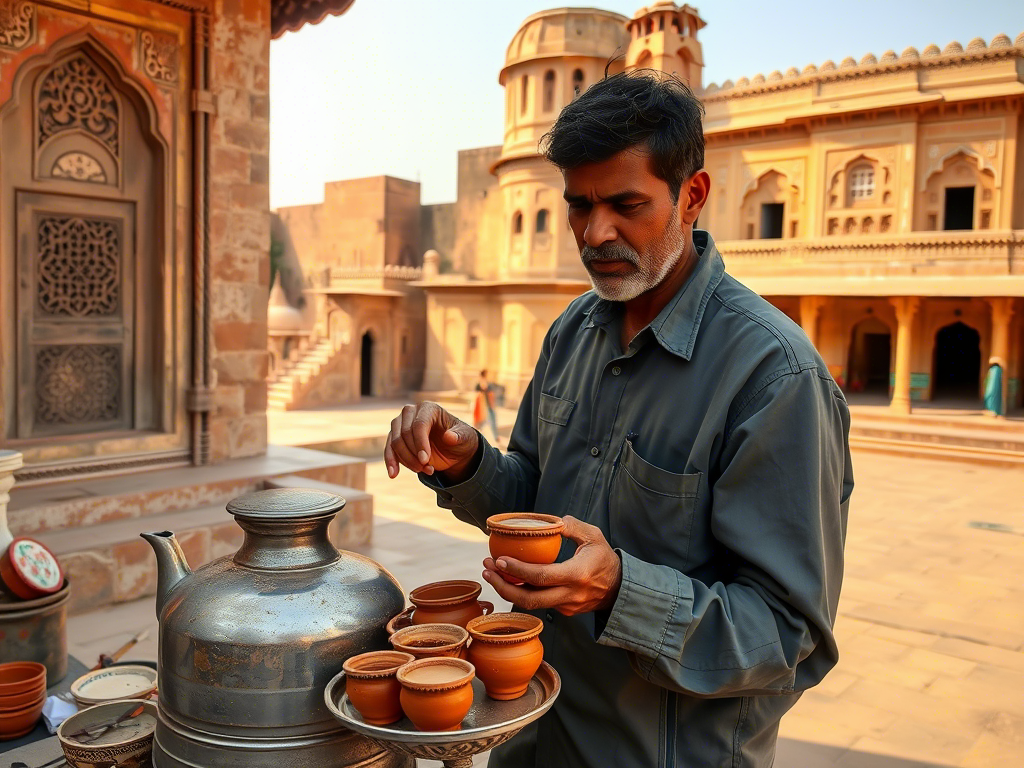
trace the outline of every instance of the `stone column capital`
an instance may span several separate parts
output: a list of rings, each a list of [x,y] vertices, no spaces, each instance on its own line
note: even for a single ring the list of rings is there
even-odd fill
[[[916,296],[898,296],[896,297],[890,297],[889,301],[894,308],[897,319],[900,323],[909,323],[913,318],[920,306],[921,298]]]
[[[1015,310],[1016,299],[1013,297],[991,297],[986,299],[991,309],[993,324],[1008,324]]]

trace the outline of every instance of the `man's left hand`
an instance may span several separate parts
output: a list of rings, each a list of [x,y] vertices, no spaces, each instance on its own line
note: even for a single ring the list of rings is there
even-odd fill
[[[503,555],[497,562],[490,558],[485,559],[483,577],[501,597],[524,609],[531,610],[552,608],[567,616],[611,608],[616,599],[621,581],[621,561],[598,527],[582,522],[571,516],[564,516],[563,536],[576,542],[578,548],[572,558],[563,562],[546,565],[529,564]],[[498,571],[526,582],[523,586],[515,586],[505,581]]]

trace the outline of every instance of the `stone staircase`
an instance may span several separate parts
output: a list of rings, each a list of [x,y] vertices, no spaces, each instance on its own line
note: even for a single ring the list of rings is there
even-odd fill
[[[305,395],[311,390],[319,376],[332,368],[336,363],[338,350],[330,340],[323,339],[307,348],[297,353],[290,359],[283,362],[268,381],[268,410],[289,410],[302,407]]]
[[[52,549],[64,567],[72,586],[70,612],[78,613],[155,594],[157,581],[156,562],[149,545],[139,537],[140,532],[173,530],[194,569],[218,557],[235,553],[244,535],[224,506],[234,497],[264,488],[305,487],[331,491],[344,497],[348,503],[329,528],[332,541],[342,549],[367,545],[372,535],[373,498],[366,492],[366,464],[360,459],[298,448],[270,445],[266,455],[209,466],[163,469],[112,477],[93,478],[22,488],[15,485],[7,513],[12,534],[32,536]]]
[[[850,445],[855,449],[900,456],[913,456],[995,466],[1024,468],[1024,422],[1013,419],[993,419],[982,416],[962,416],[937,413],[932,415],[923,410],[910,415],[893,414],[884,409],[852,407],[851,412]]]

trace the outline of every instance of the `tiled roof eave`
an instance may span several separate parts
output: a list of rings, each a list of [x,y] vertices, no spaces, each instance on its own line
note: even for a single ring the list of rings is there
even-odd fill
[[[328,16],[335,16],[344,14],[351,6],[355,0],[271,0],[271,28],[272,38],[277,38],[289,31],[297,31],[307,24],[317,24]]]

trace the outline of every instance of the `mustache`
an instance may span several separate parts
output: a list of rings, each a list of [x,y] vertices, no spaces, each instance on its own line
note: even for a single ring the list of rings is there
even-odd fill
[[[620,261],[629,263],[638,269],[640,265],[639,253],[623,243],[605,243],[599,246],[595,247],[585,245],[581,252],[581,259],[585,266],[596,260]]]

